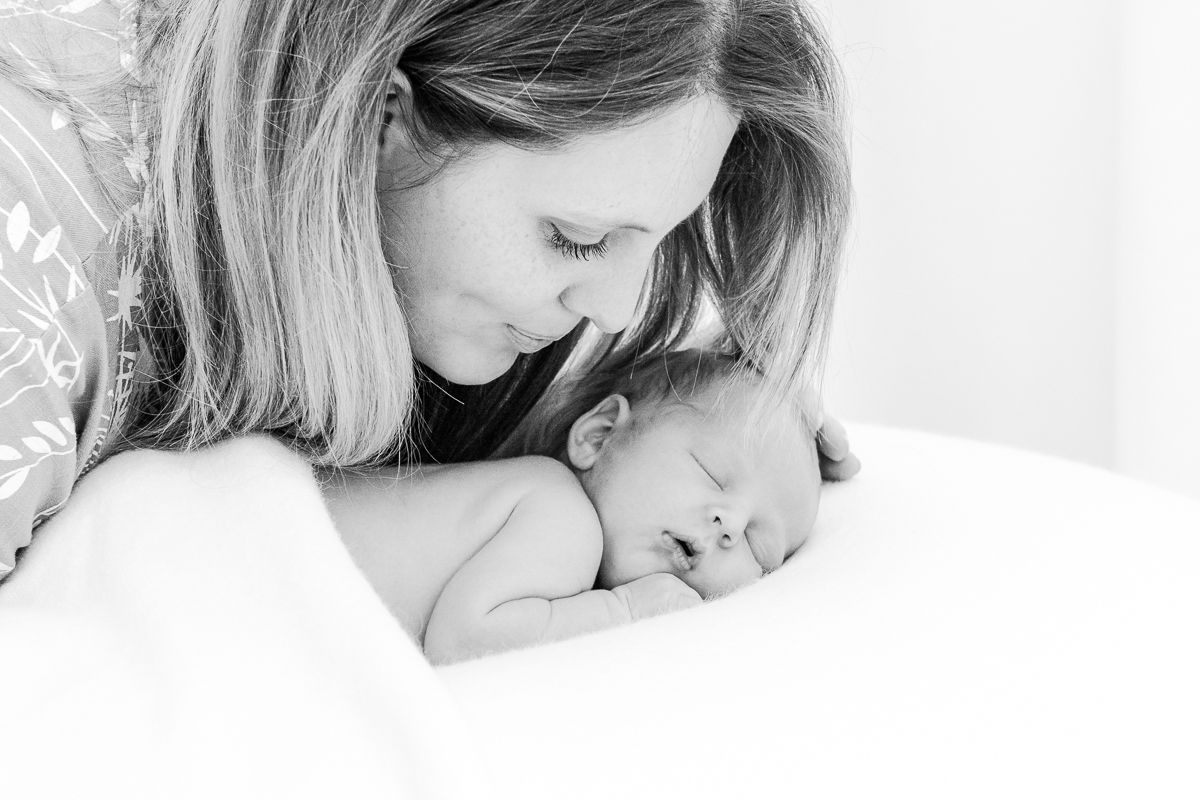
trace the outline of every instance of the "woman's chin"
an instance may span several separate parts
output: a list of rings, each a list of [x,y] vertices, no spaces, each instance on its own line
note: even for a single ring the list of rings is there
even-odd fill
[[[475,358],[465,359],[461,358],[421,360],[422,364],[449,382],[460,385],[479,385],[489,383],[503,376],[515,363],[517,353],[513,351],[505,354],[497,353],[481,354]]]

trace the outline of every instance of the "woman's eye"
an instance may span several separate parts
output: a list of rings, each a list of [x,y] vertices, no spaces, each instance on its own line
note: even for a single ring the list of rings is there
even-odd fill
[[[592,258],[601,258],[608,252],[607,235],[598,242],[587,244],[578,242],[565,236],[556,226],[551,225],[550,244],[557,250],[565,256],[586,261]]]

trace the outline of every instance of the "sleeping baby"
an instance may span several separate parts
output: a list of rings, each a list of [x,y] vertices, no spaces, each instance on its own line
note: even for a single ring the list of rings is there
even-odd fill
[[[814,437],[790,406],[753,418],[758,379],[737,370],[731,358],[693,350],[673,353],[605,388],[614,390],[585,412],[570,416],[559,460],[533,455],[492,461],[337,473],[323,476],[331,516],[351,555],[386,604],[434,663],[446,663],[598,630],[694,605],[754,582],[781,565],[806,540],[818,508],[820,478]]]

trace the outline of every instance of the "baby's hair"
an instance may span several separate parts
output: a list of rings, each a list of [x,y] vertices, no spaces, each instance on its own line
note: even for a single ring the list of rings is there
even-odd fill
[[[621,394],[627,398],[632,409],[652,412],[682,406],[693,406],[691,399],[719,384],[723,390],[738,384],[752,384],[760,395],[766,391],[763,374],[745,359],[709,349],[695,348],[668,353],[645,362],[618,382],[609,393]],[[815,431],[804,409],[802,399],[800,403],[787,403],[774,406],[765,406],[757,400],[751,404],[746,421],[748,434],[777,412],[787,413],[808,437],[815,437]],[[720,391],[715,402],[720,404]],[[561,437],[565,444],[565,430]]]
[[[648,404],[661,405],[677,402],[685,402],[718,380],[735,380],[739,377],[757,377],[758,373],[735,357],[698,348],[667,353],[643,363],[617,380],[605,394],[620,394],[626,396],[632,408],[641,408]],[[582,382],[589,382],[586,375]]]
[[[634,410],[643,410],[650,406],[663,407],[685,403],[718,382],[727,385],[743,381],[760,382],[761,374],[744,359],[709,349],[695,348],[665,353],[639,362],[618,372],[581,370],[551,388],[551,394],[495,456],[500,457],[535,454],[559,457],[563,455],[568,433],[575,420],[613,393],[625,396]],[[804,425],[802,414],[796,412],[798,423]]]

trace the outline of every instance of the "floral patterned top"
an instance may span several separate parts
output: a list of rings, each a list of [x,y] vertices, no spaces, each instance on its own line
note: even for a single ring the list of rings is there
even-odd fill
[[[131,316],[138,303],[140,275],[131,256],[146,173],[145,144],[137,123],[138,103],[132,92],[122,100],[129,107],[129,124],[116,127],[73,94],[67,102],[54,102],[36,90],[64,91],[56,76],[122,70],[136,79],[137,0],[0,0],[0,57],[28,73],[27,85],[19,86],[0,77],[0,580],[14,567],[17,550],[29,544],[34,528],[64,505],[76,480],[105,455],[109,432],[118,429],[129,400],[138,345]],[[84,143],[96,145],[86,158]]]

